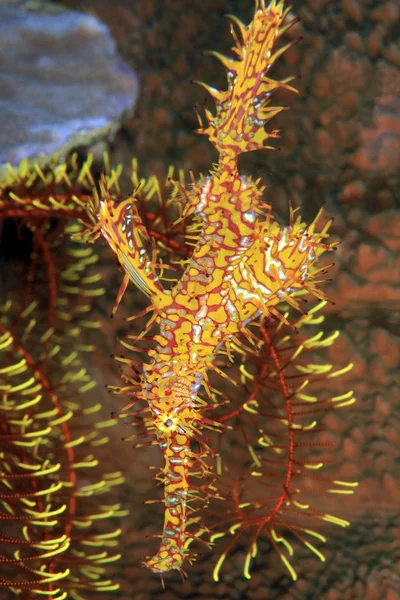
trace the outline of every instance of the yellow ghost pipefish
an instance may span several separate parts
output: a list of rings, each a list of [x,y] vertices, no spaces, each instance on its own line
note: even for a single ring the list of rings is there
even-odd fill
[[[200,388],[209,393],[207,373],[211,368],[220,371],[215,364],[215,357],[223,351],[234,352],[233,343],[252,321],[259,317],[285,319],[276,307],[281,301],[300,309],[294,294],[300,290],[306,290],[322,301],[325,297],[318,287],[316,261],[322,254],[335,246],[328,238],[329,221],[319,232],[317,227],[321,212],[309,226],[291,211],[289,225],[281,228],[261,198],[264,188],[256,181],[238,172],[238,159],[241,153],[267,148],[268,140],[278,138],[278,131],[265,132],[265,125],[285,107],[270,106],[272,92],[282,89],[297,92],[291,86],[292,77],[279,81],[270,78],[269,71],[275,62],[294,42],[276,49],[277,41],[293,22],[284,23],[289,11],[281,0],[272,0],[267,7],[264,0],[257,0],[253,20],[248,26],[231,16],[235,59],[213,53],[227,69],[227,91],[220,91],[200,83],[212,96],[216,106],[215,113],[205,109],[206,125],[199,116],[199,133],[207,136],[219,153],[218,163],[210,173],[186,187],[182,182],[175,182],[176,197],[180,195],[184,204],[182,218],[193,216],[198,232],[193,253],[187,261],[181,279],[170,289],[164,289],[158,274],[159,265],[155,253],[149,254],[150,239],[139,214],[136,194],[121,202],[115,200],[105,177],[90,207],[91,217],[97,221],[92,231],[106,238],[125,273],[117,303],[130,280],[150,298],[153,315],[145,332],[155,323],[160,331],[153,338],[155,345],[147,351],[150,361],[142,365],[139,373],[124,390],[147,402],[145,425],[148,432],[153,432],[163,454],[164,466],[158,478],[164,485],[165,516],[160,546],[156,554],[144,563],[156,574],[175,569],[181,570],[185,559],[191,559],[188,545],[205,531],[199,524],[195,533],[188,528],[200,520],[191,514],[188,504],[195,491],[190,476],[205,477],[210,471],[203,458],[211,452],[202,434],[203,428],[218,429],[219,424],[205,416],[206,401],[199,395]],[[191,450],[193,440],[199,443],[202,453]]]

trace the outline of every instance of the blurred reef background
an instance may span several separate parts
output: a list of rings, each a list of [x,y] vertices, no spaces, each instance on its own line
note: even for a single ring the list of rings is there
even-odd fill
[[[341,242],[326,290],[334,305],[325,307],[324,331],[341,330],[340,340],[328,352],[327,360],[336,365],[354,362],[354,369],[338,382],[341,389],[353,389],[358,401],[355,407],[324,417],[324,440],[337,444],[332,453],[332,470],[335,479],[360,481],[358,492],[347,502],[330,500],[338,515],[353,522],[349,529],[328,531],[324,565],[300,546],[295,553],[299,582],[293,584],[274,552],[259,552],[249,581],[242,576],[243,552],[238,548],[226,564],[220,583],[211,581],[215,556],[204,549],[183,583],[178,573],[166,577],[166,590],[162,590],[159,579],[141,566],[141,560],[157,545],[150,535],[159,530],[162,519],[161,505],[147,506],[143,502],[156,494],[148,465],[159,464],[158,449],[133,450],[128,442],[120,442],[127,430],[121,423],[109,429],[110,443],[96,450],[104,472],[123,472],[127,482],[113,489],[114,500],[130,513],[121,520],[120,561],[109,569],[121,590],[98,595],[100,599],[146,600],[156,596],[163,600],[179,599],[388,600],[400,600],[400,464],[399,460],[400,282],[400,7],[396,0],[292,0],[292,14],[301,20],[287,35],[305,39],[286,52],[273,69],[276,77],[297,73],[300,96],[287,98],[290,109],[275,120],[281,130],[280,151],[249,154],[242,162],[242,171],[263,178],[268,185],[267,198],[277,212],[284,215],[289,201],[304,205],[303,213],[311,219],[323,203],[335,220],[332,233]],[[216,157],[210,144],[192,131],[198,126],[192,105],[204,103],[205,91],[189,82],[195,78],[224,89],[224,69],[211,57],[201,55],[207,48],[226,53],[230,46],[229,25],[223,14],[234,14],[247,23],[252,17],[253,0],[65,0],[64,6],[97,18],[109,28],[124,63],[124,99],[113,116],[111,129],[57,148],[66,152],[75,147],[82,153],[109,139],[110,162],[123,164],[128,192],[131,158],[137,157],[142,174],[165,177],[169,164],[198,173],[208,171]],[[110,354],[119,351],[117,337],[128,329],[122,318],[145,307],[145,299],[130,288],[113,322],[108,318],[121,278],[105,245],[100,258],[105,294],[94,298],[91,316],[101,322],[101,329],[88,334],[94,347],[84,360],[88,372],[99,386],[86,394],[102,401],[101,416],[106,421],[120,402],[103,388],[106,383],[116,384],[120,376]],[[15,252],[0,238],[1,293],[18,295],[20,264],[28,262],[29,247]],[[7,6],[24,6],[35,12],[44,10],[41,1],[8,1]],[[13,132],[3,128],[1,153]],[[114,94],[115,88],[109,86],[103,94]],[[60,3],[52,1],[51,6],[57,13]],[[83,106],[80,119],[90,111]]]

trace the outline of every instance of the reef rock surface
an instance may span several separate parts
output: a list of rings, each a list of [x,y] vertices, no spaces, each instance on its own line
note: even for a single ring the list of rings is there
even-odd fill
[[[0,4],[0,179],[6,164],[18,165],[22,159],[34,160],[44,166],[55,153],[64,158],[74,148],[90,146],[113,136],[119,127],[122,118],[133,110],[137,98],[138,84],[136,74],[117,53],[115,42],[106,26],[94,16],[69,10],[31,10],[17,4],[6,2]]]

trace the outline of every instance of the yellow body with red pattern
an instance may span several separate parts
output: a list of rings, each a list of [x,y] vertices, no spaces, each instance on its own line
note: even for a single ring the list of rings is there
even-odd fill
[[[314,232],[315,222],[309,226],[292,216],[288,227],[280,227],[261,199],[263,189],[249,178],[239,174],[237,163],[240,153],[264,148],[268,139],[277,137],[277,131],[267,133],[264,128],[267,121],[284,108],[269,106],[271,93],[280,88],[290,89],[289,80],[281,82],[268,78],[269,69],[286,48],[275,49],[276,40],[291,24],[283,24],[288,11],[281,0],[274,0],[266,7],[263,0],[257,0],[253,22],[247,27],[236,19],[232,19],[240,31],[242,42],[234,32],[236,60],[219,57],[228,70],[228,90],[222,92],[206,87],[216,102],[216,114],[206,111],[207,125],[198,132],[207,135],[219,152],[219,161],[214,171],[187,189],[183,216],[194,213],[201,222],[201,230],[193,253],[180,280],[171,290],[164,290],[156,274],[156,266],[147,253],[148,241],[133,198],[115,205],[110,197],[103,198],[98,211],[99,227],[131,281],[150,297],[160,331],[154,338],[157,346],[147,351],[151,361],[143,366],[139,393],[148,402],[153,426],[164,457],[165,515],[163,533],[158,553],[145,563],[158,574],[171,569],[181,569],[191,541],[197,535],[188,533],[190,488],[189,475],[198,458],[191,449],[191,438],[196,437],[206,421],[201,409],[205,402],[197,396],[219,351],[225,349],[246,327],[248,323],[260,316],[280,316],[275,306],[282,301],[298,306],[292,294],[303,287],[319,298],[324,298],[315,282],[315,260],[331,246],[325,242],[327,227],[320,233]]]

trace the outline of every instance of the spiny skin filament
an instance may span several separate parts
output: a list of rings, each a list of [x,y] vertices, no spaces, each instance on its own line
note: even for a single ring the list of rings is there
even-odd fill
[[[148,430],[154,431],[164,458],[163,472],[165,512],[164,527],[159,551],[144,563],[155,573],[181,568],[189,554],[188,546],[201,532],[188,534],[188,506],[192,492],[190,478],[194,465],[198,468],[199,456],[190,449],[193,439],[205,444],[200,431],[205,427],[214,425],[201,413],[205,403],[198,395],[201,387],[207,392],[207,371],[215,368],[215,357],[243,332],[251,321],[259,317],[284,319],[276,307],[282,301],[300,309],[294,294],[303,289],[322,300],[325,296],[318,288],[316,261],[326,251],[335,246],[327,240],[329,224],[317,233],[320,212],[312,224],[307,225],[291,211],[289,226],[281,227],[261,199],[264,189],[259,182],[239,174],[237,163],[240,153],[264,148],[267,140],[279,136],[277,131],[265,132],[265,124],[284,108],[269,106],[271,94],[280,88],[294,90],[288,85],[290,80],[275,81],[267,75],[274,62],[291,44],[275,50],[276,41],[289,26],[282,24],[288,12],[281,0],[273,0],[267,8],[263,0],[258,0],[252,23],[248,26],[233,18],[242,38],[242,43],[234,33],[236,60],[217,55],[228,71],[228,90],[221,92],[202,84],[212,95],[216,105],[215,115],[206,109],[207,127],[200,121],[199,133],[206,135],[219,152],[219,161],[213,172],[186,187],[176,182],[176,195],[182,197],[183,207],[182,218],[193,215],[199,231],[195,248],[179,281],[169,290],[165,290],[157,274],[157,261],[148,254],[149,240],[137,209],[135,195],[120,203],[115,202],[110,191],[103,185],[100,199],[90,208],[97,221],[94,231],[105,236],[125,272],[125,283],[129,279],[151,299],[154,315],[151,321],[159,326],[159,333],[154,336],[155,346],[147,351],[150,362],[143,365],[139,380],[131,387],[135,395],[146,400],[151,414]]]

